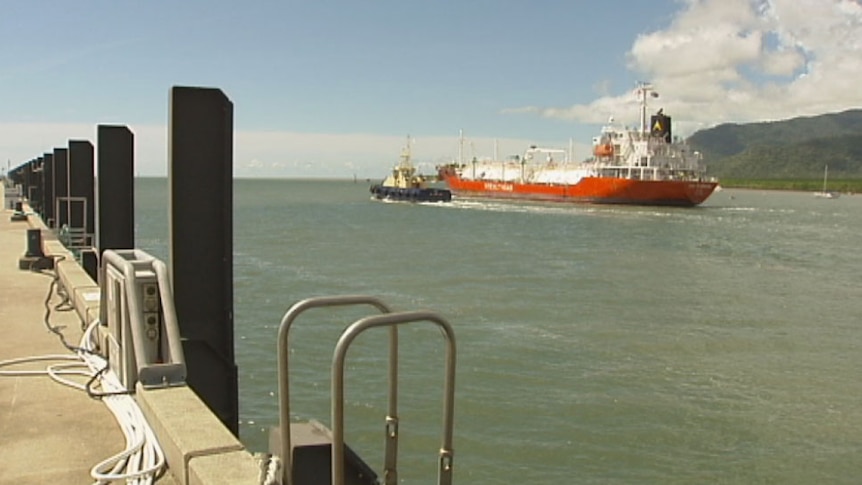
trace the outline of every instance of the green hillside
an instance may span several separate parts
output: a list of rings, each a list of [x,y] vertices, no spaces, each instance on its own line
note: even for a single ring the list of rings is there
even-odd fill
[[[741,124],[725,124],[697,132],[687,139],[692,148],[703,153],[709,174],[724,179],[822,179],[824,166],[829,166],[830,180],[862,179],[862,110],[849,110],[844,112],[772,122]]]

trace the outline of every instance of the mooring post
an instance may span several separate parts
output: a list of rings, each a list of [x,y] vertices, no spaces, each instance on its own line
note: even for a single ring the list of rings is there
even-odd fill
[[[23,201],[21,200],[23,193],[23,186],[25,178],[27,164],[18,167],[10,174],[12,181],[16,184],[18,200],[14,200],[14,211],[10,218],[11,222],[20,222],[27,221],[27,217],[24,212]]]
[[[54,206],[53,210],[55,223],[54,227],[59,229],[69,222],[67,208],[64,203],[60,203],[60,199],[68,197],[69,192],[67,187],[69,187],[67,174],[68,170],[68,153],[66,148],[55,148],[53,152],[53,159],[54,165],[53,176],[54,198]]]
[[[35,229],[27,229],[27,242],[25,256],[28,257],[43,257],[44,253],[42,247],[42,243],[41,230],[37,228]]]
[[[30,168],[30,185],[27,196],[33,211],[41,216],[42,204],[41,205],[42,195],[42,158],[37,158],[30,161],[28,165]]]
[[[219,88],[173,87],[170,94],[169,138],[170,256],[175,304],[188,372],[187,382],[233,434],[238,435],[238,395],[237,372],[234,355],[233,318],[233,255],[232,192],[233,104]]]
[[[28,161],[21,166],[22,182],[21,181],[22,188],[22,195],[25,199],[28,197],[30,184],[31,170],[31,163],[32,162]]]
[[[43,154],[43,167],[42,171],[43,187],[42,199],[43,203],[42,212],[43,220],[48,227],[53,227],[54,217],[54,169],[53,152]]]
[[[135,249],[134,232],[134,136],[127,126],[107,125],[98,125],[97,130],[97,158],[98,170],[96,204],[97,208],[96,239],[95,245],[99,254],[108,249]]]
[[[42,242],[41,229],[27,229],[26,253],[19,258],[19,269],[24,270],[39,270],[53,268],[53,259],[45,256],[42,246]]]
[[[75,197],[69,202],[70,226],[77,229],[82,229],[86,238],[93,238],[95,224],[94,169],[94,149],[92,143],[86,140],[69,140],[68,145],[68,159],[69,197]],[[92,241],[86,240],[84,246],[92,246]]]
[[[23,166],[18,166],[10,172],[10,177],[12,180],[14,185],[18,186],[22,184],[23,180]]]

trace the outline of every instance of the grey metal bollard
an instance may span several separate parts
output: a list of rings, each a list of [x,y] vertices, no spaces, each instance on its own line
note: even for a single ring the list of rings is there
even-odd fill
[[[41,229],[27,229],[27,249],[25,255],[26,257],[35,258],[39,258],[44,257],[44,253],[42,249],[42,244]]]

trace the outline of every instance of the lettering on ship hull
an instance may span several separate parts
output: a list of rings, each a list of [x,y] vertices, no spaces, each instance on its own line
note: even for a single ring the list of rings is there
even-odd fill
[[[514,190],[514,186],[513,184],[493,182],[484,182],[483,185],[484,189],[488,191],[513,192]]]
[[[690,183],[688,187],[690,191],[692,191],[695,195],[700,196],[707,196],[711,193],[714,188],[713,184],[705,183]]]

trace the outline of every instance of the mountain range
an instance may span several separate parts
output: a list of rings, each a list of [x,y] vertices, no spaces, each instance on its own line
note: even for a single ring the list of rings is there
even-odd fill
[[[702,152],[708,175],[722,178],[747,179],[806,179],[823,177],[824,167],[828,166],[830,179],[853,178],[862,178],[862,109],[853,109],[841,112],[777,121],[740,124],[724,124],[698,131],[686,140],[693,149]]]

